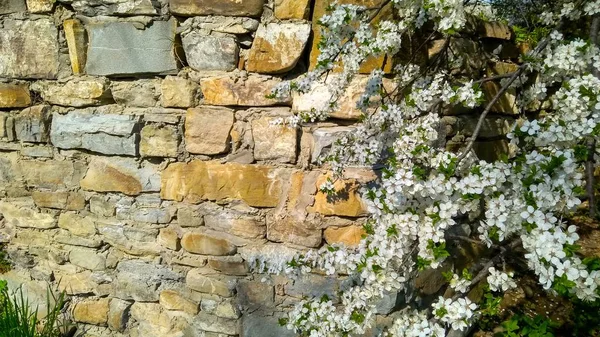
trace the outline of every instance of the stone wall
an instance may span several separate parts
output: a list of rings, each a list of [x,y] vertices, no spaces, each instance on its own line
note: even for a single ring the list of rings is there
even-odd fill
[[[0,4],[0,236],[9,253],[14,270],[0,276],[13,287],[22,284],[33,304],[44,302],[48,282],[69,295],[68,311],[82,336],[192,337],[243,336],[249,337],[294,336],[276,323],[282,312],[303,296],[334,295],[351,281],[314,275],[295,279],[250,275],[248,266],[258,260],[289,255],[296,251],[333,243],[358,244],[366,211],[356,189],[376,176],[366,168],[349,169],[336,184],[348,197],[333,201],[317,190],[328,175],[328,168],[317,166],[317,160],[338,136],[352,130],[360,114],[352,105],[365,78],[358,78],[348,90],[346,100],[330,121],[295,128],[271,126],[270,122],[323,102],[325,91],[278,100],[266,98],[272,87],[288,76],[299,74],[314,66],[318,31],[314,20],[324,13],[328,0],[111,0],[2,0]],[[472,55],[501,50],[506,60],[516,57],[507,27],[483,25],[474,40],[455,39],[456,48]],[[509,94],[500,101],[475,148],[482,156],[493,157],[496,149],[507,148],[503,137],[512,118],[514,96]],[[453,111],[446,117],[449,145],[462,142],[478,116],[471,111]],[[514,65],[500,61],[492,65],[476,64],[474,68],[500,74]],[[372,59],[361,71],[367,73],[376,66],[389,70],[395,58]],[[396,295],[377,304],[382,316],[396,306]],[[433,42],[425,59],[439,52],[440,41]],[[470,58],[457,69],[472,72]],[[488,96],[498,85],[489,83]]]

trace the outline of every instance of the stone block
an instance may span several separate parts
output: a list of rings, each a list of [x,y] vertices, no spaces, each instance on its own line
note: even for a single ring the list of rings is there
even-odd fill
[[[83,194],[76,192],[59,192],[37,191],[32,191],[32,197],[37,207],[60,209],[69,210],[81,210],[85,208],[85,204],[86,202]]]
[[[172,13],[184,16],[207,15],[240,16],[259,17],[262,13],[265,0],[169,0],[170,10]]]
[[[211,107],[204,106],[197,108],[191,108],[187,111],[185,123],[185,132],[186,150],[191,153],[198,154],[217,154],[226,152],[229,147],[230,132],[233,126],[234,118],[234,114],[233,110],[221,107]]]
[[[112,101],[111,93],[109,89],[109,81],[104,78],[83,77],[70,80],[65,83],[52,81],[36,82],[32,87],[33,90],[38,91],[45,101],[51,104],[56,105],[79,107],[93,106],[111,103]]]
[[[252,239],[261,238],[265,237],[266,231],[266,225],[264,220],[259,217],[234,211],[229,209],[222,209],[220,208],[204,216],[204,223],[206,227],[213,229],[217,231],[226,232],[240,237]]]
[[[274,306],[275,292],[273,286],[267,283],[258,281],[240,280],[237,285],[237,299],[240,306],[245,310],[251,310],[259,308],[269,308]]]
[[[181,280],[181,276],[167,267],[160,265],[156,265],[138,260],[126,260],[120,262],[117,267],[117,275],[115,285],[115,296],[122,299],[127,300],[132,299],[136,301],[159,301],[159,287],[162,283],[177,282]]]
[[[130,310],[131,318],[135,322],[130,330],[132,336],[156,337],[171,336],[183,336],[181,332],[182,322],[186,327],[188,324],[180,321],[174,315],[170,315],[159,303],[147,303],[137,302],[132,305]]]
[[[245,78],[236,78],[229,76],[214,77],[204,78],[200,80],[201,89],[204,96],[204,103],[212,105],[239,106],[267,106],[289,104],[290,100],[288,96],[281,99],[269,98],[265,98],[282,80],[262,75],[250,74]]]
[[[196,160],[188,163],[174,163],[170,165],[162,172],[161,195],[163,199],[192,202],[197,203],[203,200],[241,199],[251,206],[258,207],[276,207],[282,193],[283,183],[276,170],[266,166],[252,165],[245,165],[233,163],[221,164],[217,162],[208,162]]]
[[[508,140],[504,139],[499,140],[483,141],[476,141],[473,145],[473,149],[478,158],[485,161],[489,162],[493,162],[501,159],[504,155],[508,156],[510,152],[510,148]]]
[[[137,15],[156,15],[158,12],[154,5],[155,3],[150,0],[139,0],[135,1],[127,0],[72,0],[72,6],[75,11],[89,17],[97,16],[110,15],[128,16]],[[156,5],[160,6],[157,2]]]
[[[313,145],[311,155],[311,160],[313,163],[317,163],[326,157],[333,144],[338,140],[354,131],[355,127],[338,126],[336,127],[322,128],[318,129],[313,132]]]
[[[129,195],[137,195],[143,192],[155,192],[159,190],[159,186],[160,174],[154,166],[147,165],[142,167],[133,159],[123,158],[105,158],[95,157],[90,161],[89,168],[84,178],[81,182],[81,187],[85,189],[100,192],[120,192]]]
[[[281,313],[278,315],[265,313],[260,311],[256,311],[243,316],[242,321],[242,336],[247,337],[293,337],[297,334],[292,330],[288,330],[286,327],[279,324],[279,319],[285,316]]]
[[[51,12],[54,6],[55,1],[53,0],[26,0],[27,8],[30,13],[44,13]]]
[[[362,226],[358,225],[352,225],[345,227],[329,227],[324,230],[324,238],[328,244],[343,244],[349,247],[354,247],[358,245],[361,240],[363,235],[366,235],[366,233]]]
[[[209,32],[215,32],[227,34],[233,34],[238,35],[251,34],[257,30],[259,23],[259,21],[253,18],[245,17],[219,16],[197,16],[186,19],[181,25],[182,32],[193,28],[203,30]]]
[[[186,108],[196,105],[196,98],[199,87],[190,80],[174,76],[167,76],[161,83],[161,101],[163,107]]]
[[[206,233],[192,232],[188,232],[183,235],[181,242],[182,248],[191,253],[206,255],[232,255],[236,253],[236,246],[227,240],[227,239]]]
[[[29,106],[31,103],[31,99],[29,89],[27,85],[21,84],[16,84],[0,83],[0,108],[20,108]]]
[[[479,20],[478,24],[477,31],[480,37],[489,38],[493,38],[507,40],[512,40],[512,32],[508,24],[502,22],[496,21],[487,21]]]
[[[57,77],[59,66],[59,60],[58,31],[51,19],[47,18],[41,18],[37,20],[5,20],[3,23],[3,28],[0,32],[0,77],[16,78],[53,79]]]
[[[148,157],[177,157],[180,138],[176,127],[167,125],[163,126],[156,124],[147,124],[142,129],[140,135],[141,135],[139,148],[141,156]]]
[[[315,248],[321,245],[322,239],[322,230],[314,225],[307,221],[298,221],[290,217],[282,219],[278,219],[268,222],[267,233],[267,239],[271,241],[292,243],[293,244],[302,246]]]
[[[36,145],[28,144],[32,146],[23,146],[21,149],[21,155],[25,157],[42,158],[52,158],[54,154],[54,149],[50,146],[40,145]],[[0,129],[2,123],[0,121]]]
[[[38,105],[23,110],[14,118],[14,127],[16,138],[21,141],[26,142],[46,142],[49,140],[50,122],[49,106],[45,105]]]
[[[0,214],[2,214],[5,220],[10,224],[17,227],[29,228],[48,229],[56,227],[56,221],[51,214],[41,213],[30,207],[16,203],[12,203],[0,201]]]
[[[310,12],[310,0],[275,0],[274,7],[275,5],[274,13],[276,18],[281,20],[292,19],[308,19]]]
[[[198,207],[186,206],[181,206],[177,211],[177,222],[179,226],[184,227],[198,227],[204,225],[204,221],[202,216],[199,211]]]
[[[58,287],[59,291],[65,291],[69,295],[73,295],[88,294],[93,292],[97,284],[91,279],[92,271],[84,271],[77,273],[73,274],[69,273],[57,273],[56,278],[58,282]]]
[[[186,279],[186,285],[191,289],[203,293],[212,294],[227,297],[233,296],[235,289],[235,279],[229,278],[219,278],[206,275],[203,270],[199,268],[195,268],[190,270],[187,274]]]
[[[28,186],[52,189],[79,187],[79,182],[85,173],[85,166],[79,162],[63,161],[54,161],[22,160],[20,166]]]
[[[94,271],[100,271],[106,269],[106,257],[100,254],[96,253],[96,250],[89,249],[83,248],[75,248],[70,251],[69,258],[70,262],[76,266]]]
[[[208,266],[215,270],[227,275],[231,275],[242,276],[248,274],[248,266],[246,262],[242,258],[238,256],[226,257],[216,257],[208,259]]]
[[[491,116],[485,119],[478,135],[478,139],[485,139],[496,138],[504,136],[510,132],[514,123],[514,119],[509,117]],[[460,134],[468,137],[472,136],[479,119],[478,116],[444,116],[441,121],[445,126],[447,136],[452,136],[460,133]]]
[[[108,315],[107,324],[109,328],[115,331],[122,331],[125,329],[129,316],[129,310],[131,306],[131,303],[117,298],[112,298],[110,302]]]
[[[198,313],[199,309],[198,303],[193,302],[188,299],[178,292],[173,290],[165,290],[160,293],[159,298],[159,302],[165,309],[170,310],[183,311],[191,315],[195,315]]]
[[[515,88],[510,88],[500,96],[500,97],[492,106],[490,111],[504,114],[513,115],[519,115],[520,113],[516,103],[516,92]],[[483,83],[481,87],[482,92],[485,99],[485,103],[482,106],[486,107],[492,100],[500,90],[501,86],[494,82],[489,81]]]
[[[153,107],[157,104],[159,88],[159,80],[138,80],[136,81],[128,81],[112,82],[111,87],[111,91],[115,101],[119,104],[127,106],[138,107]]]
[[[253,72],[273,74],[286,72],[294,68],[302,54],[309,38],[311,30],[310,24],[306,23],[270,23],[266,25],[260,25],[257,32],[248,55],[248,59],[246,63],[246,70]]]
[[[80,21],[75,19],[68,19],[63,22],[63,27],[68,48],[71,67],[74,75],[79,75],[84,73],[87,56],[87,34],[84,27]]]
[[[91,75],[111,76],[124,75],[161,74],[172,74],[177,72],[177,62],[174,51],[174,45],[176,30],[176,23],[174,19],[169,21],[155,21],[144,29],[138,29],[132,22],[115,22],[90,24],[86,27],[89,35],[89,44],[86,65],[86,72]]]
[[[162,246],[168,249],[174,250],[178,250],[180,245],[179,238],[177,233],[174,229],[170,228],[164,228],[159,230],[159,234],[157,238],[157,242]]]
[[[75,235],[83,237],[87,237],[95,235],[97,231],[95,223],[90,217],[85,217],[75,213],[65,212],[67,213],[63,213],[59,216],[58,225],[59,227],[69,231],[70,232]]]
[[[54,113],[51,131],[51,140],[53,145],[59,148],[66,149],[76,149],[80,148],[105,154],[120,155],[136,155],[137,151],[136,144],[137,136],[134,132],[139,121],[139,117],[132,115],[127,115],[105,114],[97,115],[74,111],[64,115]]]
[[[258,160],[272,160],[285,163],[295,163],[296,161],[298,131],[297,128],[284,125],[273,125],[272,122],[277,118],[267,117],[263,117],[252,121],[252,134],[254,142],[254,157]]]
[[[311,274],[305,274],[295,279],[293,283],[285,285],[285,293],[290,296],[301,298],[305,297],[316,298],[320,298],[324,295],[326,295],[331,299],[336,298],[341,286],[341,281],[333,277],[328,277]]]
[[[230,36],[221,36],[209,35],[195,30],[182,36],[182,42],[187,61],[190,67],[199,71],[231,71],[237,68],[239,49],[235,38]]]
[[[8,1],[4,1],[0,2],[0,15],[26,11],[26,4],[24,0],[6,0]]]
[[[366,215],[366,208],[361,199],[358,193],[359,185],[354,179],[339,179],[334,182],[334,192],[330,195],[319,190],[315,196],[315,201],[313,206],[308,209],[309,212],[316,212],[325,215],[333,215],[355,217]],[[326,182],[329,176],[327,175],[322,175],[317,179],[316,186],[318,190],[322,184]]]

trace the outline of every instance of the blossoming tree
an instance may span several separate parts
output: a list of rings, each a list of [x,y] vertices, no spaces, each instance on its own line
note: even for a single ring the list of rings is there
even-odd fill
[[[491,77],[475,78],[448,70],[460,58],[448,50],[467,27],[475,7],[462,0],[385,0],[379,6],[370,8],[353,5],[333,5],[319,22],[323,29],[317,67],[310,72],[277,88],[272,95],[287,94],[290,90],[305,94],[319,83],[325,83],[331,96],[327,104],[285,122],[292,124],[322,120],[337,108],[337,102],[368,57],[396,54],[413,35],[422,37],[411,55],[388,74],[378,69],[372,72],[357,105],[363,112],[363,118],[355,131],[338,140],[325,160],[339,174],[350,165],[368,165],[380,174],[376,186],[362,190],[369,203],[370,216],[365,228],[367,234],[356,249],[330,245],[295,257],[284,268],[286,272],[320,270],[329,275],[355,275],[357,283],[343,292],[336,302],[326,297],[301,301],[284,321],[289,328],[310,337],[361,335],[373,322],[375,301],[390,292],[407,291],[421,270],[453,264],[447,247],[451,244],[472,244],[481,246],[486,252],[464,270],[456,270],[446,275],[453,293],[445,298],[441,297],[428,307],[407,306],[385,332],[389,336],[445,336],[452,331],[466,333],[484,310],[484,305],[471,300],[466,294],[476,285],[487,284],[487,292],[495,297],[516,286],[511,261],[520,261],[536,276],[542,288],[591,302],[600,297],[600,272],[597,265],[577,253],[578,229],[567,220],[585,195],[593,218],[596,205],[592,181],[600,124],[600,51],[599,46],[600,0],[559,1],[540,16],[539,21],[549,33],[522,57],[515,71]],[[508,136],[511,150],[502,160],[487,162],[478,159],[473,150],[474,143],[492,106],[511,88],[518,88],[517,108],[521,116]],[[440,141],[442,112],[460,106],[481,111],[472,135],[458,151],[448,151]],[[415,55],[434,39],[443,39],[442,51],[428,63],[417,63]],[[501,86],[492,99],[483,104],[481,85],[491,80],[500,81]],[[385,7],[392,12],[391,18],[372,23]],[[535,119],[524,114],[533,107],[539,112]],[[333,181],[329,181],[320,188],[333,193]],[[575,22],[579,30],[562,31]],[[508,259],[515,254],[521,259]]]

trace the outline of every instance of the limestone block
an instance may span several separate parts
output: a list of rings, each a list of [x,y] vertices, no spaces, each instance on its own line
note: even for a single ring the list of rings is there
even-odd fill
[[[230,133],[233,126],[234,118],[233,110],[220,107],[211,107],[204,106],[197,108],[191,108],[187,111],[185,123],[185,132],[186,150],[191,153],[200,154],[217,154],[226,152],[229,147],[229,143]]]
[[[159,80],[138,80],[136,81],[112,81],[111,88],[112,94],[116,102],[122,105],[136,107],[154,107],[158,102]]]
[[[280,314],[266,314],[260,311],[256,311],[243,316],[242,321],[242,335],[245,337],[293,337],[297,334],[292,330],[288,330],[286,327],[279,324],[279,318],[283,318],[284,315]]]
[[[322,243],[322,230],[307,221],[297,221],[292,218],[285,218],[283,219],[277,219],[268,223],[267,232],[267,239],[271,241],[291,243],[297,245],[316,248]]]
[[[161,83],[161,101],[163,107],[167,107],[186,108],[194,106],[196,103],[196,98],[198,86],[189,80],[174,76],[167,76]]]
[[[89,164],[89,168],[83,180],[81,180],[81,187],[88,190],[103,192],[120,192],[129,195],[137,195],[143,192],[147,192],[158,191],[158,183],[160,175],[156,168],[148,165],[140,168],[138,164],[135,160],[126,158],[106,158],[94,157]]]
[[[163,228],[162,230],[161,228],[157,238],[157,242],[162,246],[169,249],[174,250],[178,250],[179,248],[179,240],[177,232],[174,229],[170,228]]]
[[[0,201],[0,212],[9,224],[19,227],[29,228],[48,229],[56,227],[56,221],[51,214],[41,213],[30,207],[16,203],[12,203]]]
[[[243,16],[255,17],[259,17],[262,13],[265,0],[169,0],[170,10],[172,13],[184,16],[205,15]]]
[[[194,31],[183,35],[182,42],[187,61],[190,67],[200,71],[207,70],[232,71],[237,67],[239,48],[235,39],[230,36],[217,36],[204,34],[198,31]]]
[[[252,132],[254,143],[254,157],[258,160],[273,160],[285,163],[296,163],[297,141],[297,128],[284,125],[273,125],[272,122],[277,118],[271,117],[264,117],[257,120],[252,121]]]
[[[241,78],[237,79],[229,76],[213,77],[205,78],[201,79],[201,89],[204,96],[204,103],[212,105],[251,106],[267,106],[285,104],[289,104],[290,100],[288,96],[281,99],[270,98],[266,98],[274,87],[282,80],[262,75],[250,74],[245,78]]]
[[[73,274],[69,273],[60,273],[56,275],[56,279],[59,280],[58,285],[59,291],[65,291],[69,295],[87,294],[93,292],[97,284],[91,279],[92,271],[84,271],[77,273]]]
[[[157,10],[153,4],[155,4],[150,0],[140,0],[136,1],[126,0],[74,0],[72,3],[73,9],[86,16],[117,15],[129,16],[134,15],[153,15],[158,14]]]
[[[316,163],[323,159],[328,153],[331,147],[337,140],[354,131],[355,127],[337,126],[338,127],[319,128],[313,132],[313,142],[314,140],[311,156],[312,163]]]
[[[197,203],[203,200],[241,199],[251,206],[258,207],[274,207],[278,204],[282,191],[283,182],[277,175],[277,171],[267,166],[245,165],[233,163],[221,164],[217,162],[207,162],[195,160],[188,163],[174,163],[170,165],[162,172],[161,195],[163,199],[192,202]]]
[[[159,301],[159,293],[158,288],[161,283],[166,283],[178,281],[182,278],[180,275],[165,266],[149,263],[138,260],[126,260],[120,262],[117,267],[117,276],[115,284],[115,293],[116,297],[126,300],[132,299],[136,301]]]
[[[79,182],[85,173],[85,166],[79,162],[65,161],[54,161],[22,160],[20,166],[28,186],[51,189],[66,188],[73,188],[79,186]]]
[[[105,154],[120,155],[137,155],[136,142],[137,136],[134,131],[139,120],[139,117],[132,115],[122,115],[110,114],[96,115],[75,111],[64,115],[54,113],[51,131],[51,140],[53,145],[59,148],[68,149],[72,149],[81,148]]]
[[[275,0],[275,9],[274,11],[275,17],[281,20],[292,19],[308,19],[310,12],[310,0]]]
[[[266,233],[266,225],[264,220],[259,217],[234,211],[229,209],[222,209],[221,208],[204,216],[204,222],[206,227],[219,231],[229,233],[240,237],[252,239],[265,237]]]
[[[67,212],[63,213],[59,216],[58,225],[59,227],[69,231],[70,232],[75,235],[83,237],[87,237],[97,234],[96,226],[94,222],[90,217],[86,217],[73,213]]]
[[[0,108],[17,108],[26,107],[31,104],[31,99],[29,89],[27,85],[21,84],[16,84],[0,83]]]
[[[103,243],[99,236],[93,236],[85,238],[80,236],[73,235],[69,231],[63,230],[58,230],[58,232],[53,238],[54,241],[63,244],[72,246],[76,246],[92,248],[100,248]]]
[[[71,263],[82,268],[88,269],[94,271],[98,271],[106,269],[106,257],[100,254],[96,253],[96,251],[91,249],[81,248],[73,248],[70,252],[69,259]]]
[[[131,332],[131,336],[148,337],[177,336],[182,336],[181,330],[176,327],[177,319],[167,313],[159,303],[148,303],[136,302],[131,307],[130,311],[132,319],[137,322]]]
[[[131,303],[127,301],[121,300],[117,298],[112,298],[110,302],[107,323],[109,328],[115,331],[124,331],[129,315],[129,310],[131,306]]]
[[[16,138],[21,141],[26,142],[47,142],[49,139],[49,125],[50,123],[49,106],[45,105],[38,105],[23,110],[14,120],[14,127]]]
[[[37,207],[52,208],[56,209],[73,210],[81,210],[85,208],[85,199],[82,193],[74,192],[60,192],[38,191],[32,191],[32,197]]]
[[[21,151],[21,155],[26,157],[43,158],[52,158],[54,153],[53,147],[49,146],[28,144],[29,146],[22,146]],[[1,121],[0,122],[0,129],[2,128]],[[1,115],[0,118],[1,120]],[[1,135],[1,130],[0,133]],[[26,144],[21,144],[24,145]]]
[[[215,235],[211,235],[207,233],[189,232],[183,235],[181,242],[182,246],[187,252],[205,255],[232,255],[236,253],[236,246],[234,245],[226,239]]]
[[[181,25],[181,29],[185,31],[189,29],[195,28],[212,32],[216,32],[228,34],[235,34],[237,35],[250,34],[256,31],[260,22],[254,18],[244,17],[218,16],[196,16],[185,20]]]
[[[57,77],[59,66],[59,60],[58,31],[51,19],[43,18],[36,20],[10,20],[8,19],[3,22],[3,28],[0,32],[0,77],[19,78],[53,79]]]
[[[83,75],[87,58],[87,46],[86,44],[87,34],[84,27],[80,21],[75,19],[68,19],[63,22],[63,26],[67,43],[72,72],[77,75],[82,74]]]
[[[0,15],[18,12],[22,12],[26,10],[25,1],[23,0],[7,0],[9,1],[4,1],[0,2]]]
[[[273,286],[265,282],[244,280],[240,280],[237,285],[237,297],[238,301],[244,310],[245,309],[266,308],[274,306],[274,302],[275,294]]]
[[[333,215],[355,217],[366,215],[366,208],[361,199],[358,193],[359,185],[355,179],[339,179],[334,182],[334,191],[333,195],[329,195],[319,190],[315,196],[315,201],[313,206],[308,209],[309,212],[316,212],[325,215]],[[318,188],[327,181],[329,175],[322,175],[317,179],[316,186]]]
[[[290,23],[270,23],[266,25],[260,25],[257,32],[248,56],[246,67],[247,71],[272,74],[285,72],[291,70],[297,63],[307,43],[311,30],[310,24]]]
[[[199,211],[198,207],[190,206],[183,206],[177,209],[177,222],[179,226],[184,227],[198,227],[204,225],[204,220],[202,215]]]
[[[178,292],[173,290],[165,290],[160,293],[159,302],[165,309],[170,310],[183,311],[191,315],[196,315],[199,310],[198,304],[191,301]]]
[[[231,278],[219,278],[206,275],[204,270],[200,268],[194,268],[187,273],[186,280],[186,285],[191,289],[203,293],[212,294],[227,297],[232,297],[235,289],[235,279]]]
[[[54,6],[55,1],[53,0],[26,0],[27,8],[29,12],[34,13],[42,13],[51,12]]]
[[[177,157],[178,153],[178,148],[180,139],[176,127],[172,126],[160,126],[157,124],[146,124],[140,134],[141,136],[139,149],[141,155],[145,157]]]
[[[213,257],[208,260],[208,266],[215,270],[227,275],[233,275],[240,276],[248,274],[249,269],[247,264],[241,257],[237,256],[227,256],[225,257]]]
[[[327,243],[331,245],[331,244],[340,243],[345,245],[351,247],[357,246],[362,238],[366,233],[363,227],[358,225],[353,225],[345,227],[329,227],[325,229],[324,233],[324,237]]]
[[[86,74],[103,76],[118,75],[165,74],[172,74],[177,72],[177,62],[174,51],[174,45],[176,29],[176,23],[174,19],[169,21],[156,21],[144,29],[138,29],[130,22],[93,23],[86,26],[89,37],[89,44],[86,65]]]

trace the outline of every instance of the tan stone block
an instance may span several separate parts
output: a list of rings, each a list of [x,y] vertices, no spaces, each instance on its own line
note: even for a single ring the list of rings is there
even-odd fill
[[[148,157],[178,157],[179,136],[176,127],[172,126],[161,126],[153,124],[147,124],[141,131],[140,136],[141,134],[139,149],[140,147],[140,155]]]
[[[289,104],[290,100],[288,96],[281,99],[267,98],[266,96],[270,94],[272,89],[282,81],[279,79],[261,75],[250,74],[245,78],[236,78],[227,76],[203,78],[200,82],[201,89],[204,96],[204,103],[212,105],[239,106],[268,106],[284,104]]]
[[[216,270],[228,275],[237,275],[239,276],[248,274],[248,266],[245,260],[238,256],[228,256],[226,257],[220,257],[210,258],[208,261],[208,266]]]
[[[274,11],[275,17],[281,20],[292,19],[308,19],[310,11],[310,0],[275,0],[275,9]]]
[[[73,73],[77,75],[84,73],[85,66],[87,58],[86,33],[84,27],[79,20],[73,19],[66,19],[63,24],[66,39]]]
[[[236,253],[236,246],[224,238],[216,237],[206,233],[188,232],[183,235],[181,242],[182,247],[187,251],[193,253],[205,255],[232,255]]]
[[[53,0],[26,0],[27,6],[28,11],[32,13],[44,13],[52,11],[55,1]]]
[[[53,189],[58,188],[70,188],[79,186],[79,182],[85,173],[85,166],[79,162],[63,161],[47,161],[25,160],[21,162],[21,168],[28,186]]]
[[[91,218],[82,216],[75,213],[63,213],[59,216],[58,225],[59,227],[67,230],[73,234],[78,236],[87,237],[94,235],[97,233],[95,222]]]
[[[190,80],[174,76],[167,76],[161,83],[161,101],[163,107],[186,108],[194,106],[196,102],[196,97],[198,86],[191,81]]]
[[[58,287],[59,291],[65,291],[69,295],[87,294],[93,292],[95,288],[96,284],[91,278],[91,271],[86,271],[74,274],[66,273],[59,273],[56,277],[58,283]]]
[[[16,138],[21,141],[26,142],[48,142],[49,138],[50,124],[49,105],[37,105],[25,109],[17,116],[14,119],[14,127]]]
[[[56,228],[56,222],[54,218],[51,214],[41,213],[32,208],[22,205],[0,201],[0,213],[8,223],[18,227],[45,229]]]
[[[298,221],[295,219],[289,217],[282,219],[277,219],[268,223],[267,230],[267,239],[271,241],[280,242],[284,242],[307,247],[315,248],[321,245],[322,239],[322,230],[311,223],[307,221]]]
[[[258,207],[275,207],[279,202],[282,191],[283,180],[277,176],[277,171],[267,166],[251,165],[245,165],[233,163],[221,164],[217,162],[195,160],[188,163],[175,163],[168,166],[162,173],[161,196],[164,199],[197,203],[203,200],[241,199],[251,206]]]
[[[115,331],[122,331],[125,329],[129,315],[129,310],[131,306],[131,303],[117,298],[113,298],[110,302],[108,317],[107,323],[109,328]]]
[[[329,195],[319,190],[316,195],[314,205],[309,208],[309,212],[316,212],[325,215],[332,215],[356,217],[366,215],[366,209],[358,193],[359,185],[354,179],[339,179],[334,182],[334,193]],[[323,175],[317,179],[316,187],[318,188],[328,180],[329,175]]]
[[[82,193],[72,192],[58,192],[36,191],[32,191],[32,197],[37,207],[42,207],[59,209],[74,210],[81,210],[85,208],[85,198]]]
[[[170,310],[183,311],[191,315],[196,315],[199,310],[198,304],[191,301],[187,299],[182,295],[178,292],[173,290],[165,290],[160,293],[159,302],[165,309]]]
[[[174,250],[178,250],[179,248],[179,240],[177,232],[174,229],[170,228],[162,228],[164,229],[160,229],[159,234],[157,238],[157,242],[162,246],[169,249]]]
[[[505,23],[497,21],[493,22],[480,20],[478,26],[478,32],[480,37],[501,39],[506,40],[511,40],[512,36],[512,32],[509,26]]]
[[[516,92],[515,88],[510,88],[503,93],[500,97],[492,106],[491,111],[506,114],[513,115],[517,115],[520,113],[516,103]],[[483,83],[481,87],[485,100],[485,102],[483,106],[487,106],[501,89],[500,85],[492,81],[488,81]]]
[[[260,25],[248,54],[248,58],[245,66],[248,71],[271,74],[275,74],[285,72],[294,68],[301,56],[310,35],[310,24],[294,23],[270,23],[266,25]]]
[[[351,247],[357,246],[362,238],[366,233],[363,227],[358,225],[354,225],[346,227],[330,227],[324,230],[324,237],[327,243],[331,245],[331,244],[340,243],[345,245]]]
[[[203,15],[243,16],[259,17],[262,13],[265,0],[170,0],[170,12],[184,16]]]
[[[254,143],[254,157],[258,160],[273,160],[286,163],[296,163],[297,141],[297,128],[283,125],[272,125],[271,122],[277,118],[272,117],[267,117],[252,121],[252,132]]]
[[[155,168],[148,166],[140,168],[135,160],[122,158],[116,160],[114,157],[108,158],[103,158],[95,157],[90,162],[88,170],[85,176],[81,181],[80,184],[83,189],[101,192],[120,192],[129,195],[137,195],[144,191],[154,191],[158,189],[157,184],[160,178],[158,173]]]
[[[44,100],[51,104],[55,105],[79,107],[94,106],[112,102],[112,96],[109,87],[110,82],[106,78],[84,77],[76,77],[64,83],[52,81],[47,81],[37,82],[32,85],[32,89],[40,93]]]
[[[96,325],[104,325],[107,323],[109,307],[109,298],[103,298],[98,300],[85,300],[76,304],[73,310],[73,317],[76,322],[85,323]]]
[[[20,108],[29,106],[31,103],[31,99],[29,89],[27,85],[18,84],[14,84],[0,83],[0,108]]]
[[[234,115],[233,110],[220,107],[211,107],[203,106],[198,108],[190,108],[187,112],[185,122],[185,134],[186,150],[191,153],[212,155],[227,152],[229,146],[230,132],[233,126],[234,120]]]
[[[187,273],[186,280],[186,285],[191,289],[199,292],[218,295],[225,297],[230,297],[233,295],[235,287],[235,283],[233,279],[219,279],[205,275],[203,269],[195,268],[197,269],[192,269]]]

